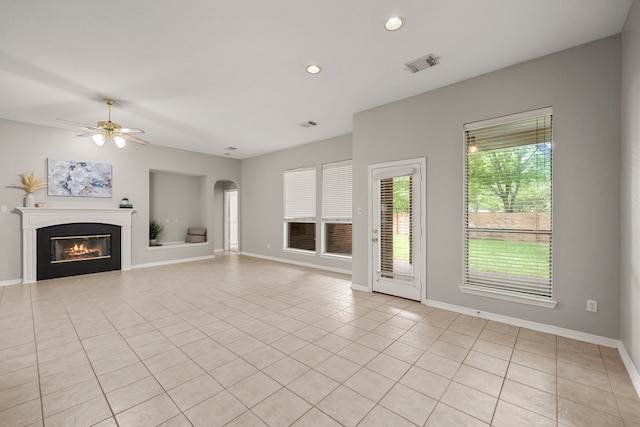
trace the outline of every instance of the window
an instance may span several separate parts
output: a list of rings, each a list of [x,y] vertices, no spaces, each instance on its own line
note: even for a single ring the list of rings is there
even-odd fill
[[[413,229],[414,193],[414,169],[406,172],[399,172],[397,176],[380,179],[380,223],[379,227],[380,245],[380,277],[413,282],[414,278]]]
[[[478,290],[491,293],[500,297],[544,301],[552,301],[552,115],[550,108],[520,115],[465,126],[465,285],[460,289],[473,293]],[[543,302],[538,305],[553,306]]]
[[[323,164],[323,211],[322,215],[323,231],[323,253],[334,255],[351,256],[352,252],[352,165],[351,161]]]
[[[304,168],[286,171],[284,173],[284,201],[285,249],[291,249],[307,251],[315,251],[316,219],[316,167],[311,168]]]

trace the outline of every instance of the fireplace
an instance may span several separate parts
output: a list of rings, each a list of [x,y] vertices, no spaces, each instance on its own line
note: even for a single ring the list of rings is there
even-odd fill
[[[121,258],[120,254],[121,238],[121,227],[109,224],[87,223],[74,223],[44,227],[37,230],[37,280],[117,270],[121,270]]]
[[[67,236],[55,237],[50,237],[50,263],[54,264],[81,261],[86,261],[111,258],[111,234],[103,234],[101,235]]]
[[[134,209],[76,207],[72,208],[51,207],[47,208],[18,208],[22,215],[23,283],[32,283],[39,279],[82,274],[99,271],[126,270],[131,270],[131,247],[132,215],[136,213]],[[52,241],[52,237],[78,238],[69,240],[75,243],[67,250],[67,254],[71,256],[69,260],[54,253],[54,259],[59,262],[51,263],[51,249],[56,250],[57,238]],[[108,235],[110,242],[100,241],[98,245],[102,255],[97,256],[95,250],[81,249],[80,244],[92,243],[92,236],[101,236]],[[63,228],[51,234],[51,226],[70,226],[80,224],[92,227],[76,230]],[[41,268],[54,268],[55,276],[40,275]],[[44,261],[40,261],[39,249],[47,248],[48,256],[42,258],[48,265],[44,267]],[[95,270],[94,265],[113,264]],[[87,255],[97,259],[86,259]],[[59,239],[61,244],[64,239]],[[105,255],[108,251],[111,255]],[[74,248],[77,243],[78,249]],[[94,252],[89,254],[83,252]],[[88,242],[84,243],[85,238]]]

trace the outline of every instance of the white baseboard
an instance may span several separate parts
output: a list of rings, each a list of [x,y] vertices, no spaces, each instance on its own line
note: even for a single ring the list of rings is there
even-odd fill
[[[621,341],[618,349],[620,353],[621,357],[629,375],[631,380],[638,395],[640,398],[640,374],[637,368],[634,364],[626,349],[626,348]]]
[[[468,315],[526,328],[542,332],[582,341],[613,348],[618,348],[620,343],[619,340],[568,329],[545,324],[502,315],[498,314],[481,311],[469,308],[436,301],[427,299],[425,304],[432,307],[439,308]]]
[[[213,255],[208,256],[196,257],[170,260],[141,264],[132,265],[131,269],[135,269],[153,267],[167,265],[182,263],[197,261],[213,259],[216,257]]]
[[[318,269],[328,271],[345,274],[352,274],[351,270],[342,269],[333,267],[309,263],[302,262],[280,258],[267,256],[245,252],[239,252],[239,254],[262,259],[290,264]]]
[[[22,284],[22,279],[12,279],[14,280],[10,280],[0,281],[0,287],[5,286],[13,285],[18,284]]]
[[[559,327],[550,325],[492,313],[480,311],[468,308],[440,302],[432,300],[428,300],[424,303],[429,306],[468,315],[526,328],[555,335],[603,346],[618,349],[621,357],[637,393],[640,397],[640,375],[637,368],[634,364],[621,341],[619,340]]]
[[[351,287],[352,291],[353,290],[365,292],[371,292],[371,288],[370,290],[369,287],[364,285],[360,285],[352,282]]]

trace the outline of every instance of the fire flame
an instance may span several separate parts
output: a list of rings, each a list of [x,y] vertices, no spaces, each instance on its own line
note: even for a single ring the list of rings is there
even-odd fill
[[[103,256],[99,247],[89,248],[83,243],[79,244],[75,243],[73,247],[66,248],[66,252],[67,256],[72,257],[76,257],[92,253],[96,254],[96,256]]]

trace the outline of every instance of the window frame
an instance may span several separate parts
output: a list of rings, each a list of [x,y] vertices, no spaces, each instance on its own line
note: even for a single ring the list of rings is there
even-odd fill
[[[317,190],[317,166],[307,166],[283,171],[283,240],[282,247],[283,251],[288,252],[310,255],[315,255],[317,252],[317,208],[316,204]],[[314,224],[314,249],[311,250],[289,247],[289,223],[310,223]],[[288,176],[298,178],[291,181],[300,184],[307,184],[303,189],[304,193],[291,198],[295,203],[289,203],[289,199],[295,191],[288,188]],[[305,200],[310,206],[298,204],[299,200]],[[293,214],[302,212],[299,216]]]
[[[347,259],[348,260],[352,259],[352,254],[327,252],[327,224],[349,224],[353,226],[353,164],[352,160],[345,160],[322,164],[322,200],[321,225],[321,256],[329,258]],[[348,207],[349,216],[347,217],[344,212],[340,212],[336,215],[332,216],[328,216],[326,212],[328,207],[331,208],[331,206],[327,206],[327,196],[326,192],[328,191],[327,175],[326,171],[332,169],[343,168],[349,165],[349,177],[350,179],[348,191],[349,196],[349,209]],[[346,195],[343,193],[342,198]]]
[[[551,107],[539,109],[477,122],[465,124],[463,136],[463,205],[464,209],[463,216],[464,220],[463,227],[463,283],[459,288],[462,293],[477,295],[549,308],[553,308],[558,304],[553,299],[553,228],[552,224],[553,208],[553,120],[553,112]],[[466,132],[494,126],[502,126],[507,127],[508,124],[522,120],[539,118],[549,116],[551,127],[551,136],[549,158],[549,164],[551,176],[550,201],[550,221],[548,234],[549,238],[549,280],[550,292],[549,296],[533,295],[522,291],[518,292],[514,290],[514,285],[510,290],[508,285],[502,289],[498,286],[487,287],[477,283],[468,283],[469,271],[469,257],[468,246],[470,229],[472,233],[475,228],[470,228],[468,223],[469,213],[468,203],[469,191],[468,165],[469,155],[469,143]],[[515,148],[517,144],[506,146]],[[533,145],[531,142],[522,145]],[[511,230],[507,227],[500,230]],[[510,232],[515,234],[516,230]],[[503,281],[508,282],[508,279]]]

